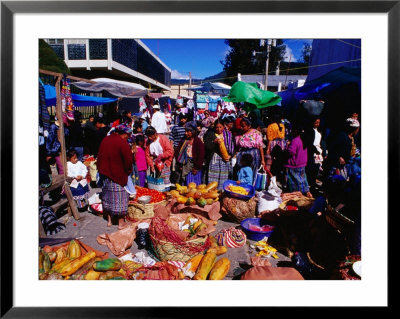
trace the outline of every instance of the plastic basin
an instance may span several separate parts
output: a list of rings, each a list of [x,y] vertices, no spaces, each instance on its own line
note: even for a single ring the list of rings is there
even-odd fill
[[[223,185],[223,190],[229,195],[227,196],[233,197],[238,199],[247,200],[251,199],[255,194],[255,190],[253,186],[248,184],[237,184],[237,182],[232,180],[226,180]],[[236,186],[240,186],[244,188],[248,193],[248,195],[244,195],[232,192],[227,188],[231,185]]]
[[[273,232],[274,228],[274,226],[272,226],[263,221],[262,219],[258,218],[247,218],[241,222],[241,226],[246,234],[248,239],[256,241],[260,241],[261,240],[265,237],[270,237]],[[267,231],[251,230],[252,226],[255,227],[259,227],[268,226],[272,230]]]

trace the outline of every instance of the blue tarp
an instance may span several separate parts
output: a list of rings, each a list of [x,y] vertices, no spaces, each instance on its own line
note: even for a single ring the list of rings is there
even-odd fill
[[[344,67],[361,67],[361,39],[315,39],[312,43],[312,48],[307,79],[307,83],[313,81],[330,72],[336,69]]]
[[[117,101],[117,98],[107,98],[91,96],[85,96],[77,94],[71,94],[74,106],[80,107],[101,105],[111,103]],[[45,86],[44,84],[46,102],[47,106],[52,106],[56,105],[56,90],[54,86],[46,84]]]

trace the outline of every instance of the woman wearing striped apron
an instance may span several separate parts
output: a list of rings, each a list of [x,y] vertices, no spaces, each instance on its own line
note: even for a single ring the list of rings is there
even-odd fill
[[[236,137],[236,147],[238,151],[236,158],[237,167],[241,161],[241,157],[245,154],[250,154],[253,158],[253,162],[251,167],[253,171],[253,182],[256,174],[261,165],[265,167],[264,152],[264,145],[262,139],[261,133],[255,129],[253,129],[251,125],[251,121],[247,118],[243,118],[240,123],[242,134]]]
[[[206,153],[206,166],[208,169],[208,183],[214,182],[218,182],[218,188],[220,191],[223,187],[223,183],[229,178],[229,174],[232,170],[231,158],[234,152],[234,143],[232,133],[225,129],[221,119],[217,119],[214,123],[213,127],[208,130],[204,138],[205,149]]]
[[[132,173],[133,157],[130,146],[127,141],[133,130],[124,124],[121,124],[116,127],[115,131],[108,136],[104,138],[100,145],[97,160],[97,165],[99,173],[103,182],[101,198],[104,212],[108,217],[108,226],[112,226],[112,217],[118,218],[118,229],[122,229],[125,225],[125,217],[128,211],[129,193],[125,190],[128,180],[128,176]]]
[[[181,175],[181,180],[185,181],[187,186],[192,182],[196,183],[197,186],[202,184],[202,169],[204,161],[204,145],[200,138],[197,137],[197,128],[196,123],[188,122],[185,126],[185,139],[181,141],[175,152],[175,155],[177,167],[177,171],[179,171]]]

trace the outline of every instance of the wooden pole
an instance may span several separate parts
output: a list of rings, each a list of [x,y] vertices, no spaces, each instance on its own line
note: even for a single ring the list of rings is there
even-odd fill
[[[67,181],[66,181],[68,174],[67,170],[66,151],[65,141],[64,128],[61,100],[60,86],[60,82],[63,76],[58,76],[56,83],[56,113],[59,124],[58,135],[61,146],[61,152],[60,154],[62,162],[64,173],[64,181],[65,179],[64,190],[66,195],[73,215],[77,221],[80,217],[80,216]]]
[[[41,69],[39,69],[39,72],[43,74],[51,75],[55,77],[62,78],[63,76],[63,74],[55,72],[45,70]],[[67,78],[70,79],[78,81],[81,81],[94,84],[97,83],[97,82],[90,80],[73,76],[69,75],[66,75]]]
[[[66,154],[66,152],[64,126],[61,101],[60,85],[61,77],[57,77],[57,80],[55,85],[56,87],[56,114],[58,121],[59,125],[58,134],[58,138],[60,142],[61,146],[61,151],[60,155],[63,167],[64,175],[64,180],[67,176]]]

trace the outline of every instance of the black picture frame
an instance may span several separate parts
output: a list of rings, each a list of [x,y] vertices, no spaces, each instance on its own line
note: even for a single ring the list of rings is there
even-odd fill
[[[222,13],[254,13],[258,12],[271,13],[388,13],[388,111],[390,115],[388,119],[388,165],[390,174],[388,174],[388,197],[389,211],[395,197],[394,193],[399,177],[399,107],[400,37],[399,33],[400,15],[400,1],[293,1],[278,0],[274,1],[96,1],[95,6],[93,1],[83,1],[75,2],[72,6],[70,1],[1,1],[1,8],[1,177],[0,195],[1,199],[1,278],[1,318],[88,318],[92,317],[103,318],[147,317],[152,318],[164,317],[175,318],[187,315],[178,308],[174,307],[168,308],[162,307],[149,308],[77,307],[45,307],[31,308],[13,307],[13,246],[11,245],[13,236],[13,182],[13,115],[10,111],[13,101],[13,16],[17,13],[122,13],[130,12],[157,13],[207,12]],[[226,309],[213,309],[212,316],[226,315]],[[252,316],[257,315],[253,308]],[[304,308],[301,312],[306,313]]]

